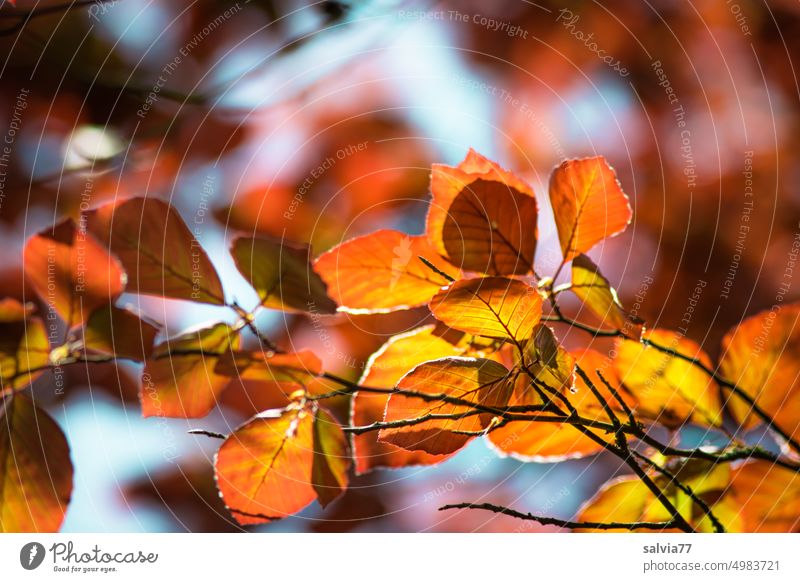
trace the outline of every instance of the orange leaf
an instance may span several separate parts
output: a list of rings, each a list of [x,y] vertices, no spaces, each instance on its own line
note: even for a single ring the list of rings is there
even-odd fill
[[[176,211],[166,202],[152,198],[131,198],[102,206],[87,213],[86,218],[89,230],[119,258],[130,279],[130,292],[220,305],[224,303],[223,289],[215,268],[205,252]]]
[[[83,345],[89,350],[132,360],[143,361],[152,353],[155,339],[159,329],[130,310],[116,307],[112,305],[105,305],[95,310],[89,317],[83,332]]]
[[[632,213],[627,196],[624,194],[613,170],[602,156],[598,157],[566,161],[556,168],[551,176],[549,194],[565,262],[569,261],[581,253],[585,253],[596,244],[606,238],[621,233],[628,225],[632,217]]]
[[[27,396],[19,394],[0,400],[0,532],[56,532],[60,527],[71,496],[73,472],[68,444],[62,430],[47,413],[36,407]]]
[[[537,290],[522,281],[500,277],[487,277],[458,281],[443,289],[431,300],[430,308],[435,317],[450,327],[476,335],[511,339],[518,342],[528,338],[532,335],[534,326],[541,320],[542,300]]]
[[[348,483],[348,473],[351,463],[351,457],[348,449],[346,437],[339,424],[325,409],[319,406],[314,417],[313,443],[314,457],[312,468],[312,485],[317,494],[320,504],[325,507],[343,493]]]
[[[624,340],[617,343],[616,369],[624,385],[634,394],[639,404],[638,413],[669,427],[677,427],[688,421],[711,426],[720,426],[722,415],[718,387],[707,374],[689,362],[636,341]],[[707,366],[711,367],[710,358],[696,343],[675,332],[655,329],[645,333],[643,337],[681,354],[698,359]]]
[[[288,311],[310,312],[324,314],[336,313],[336,305],[328,295],[325,283],[313,269],[310,262],[310,247],[306,245],[297,246],[273,239],[238,237],[233,242],[231,251],[239,271],[254,287],[258,293],[263,306]]]
[[[456,167],[434,164],[432,168],[431,186],[432,198],[427,218],[426,233],[433,247],[451,263],[464,270],[496,275],[518,275],[531,273],[538,233],[537,228],[538,207],[531,187],[510,172],[470,149],[464,161]]]
[[[545,462],[554,462],[591,455],[601,451],[603,447],[568,424],[558,423],[516,421],[495,429],[487,435],[490,443],[500,452],[524,461]],[[599,352],[589,349],[582,352],[571,352],[575,363],[587,374],[594,385],[614,410],[620,411],[621,418],[625,418],[621,407],[597,374],[597,369],[622,394],[618,379],[609,360]],[[583,417],[605,422],[609,421],[600,404],[580,375],[576,375],[574,392],[564,391],[570,401]],[[527,383],[517,385],[509,402],[510,406],[538,404],[540,400],[531,387]],[[613,435],[609,436],[600,431],[593,431],[597,435],[613,443]],[[632,400],[629,396],[625,402],[630,405]]]
[[[241,337],[227,324],[219,323],[211,326],[185,332],[156,346],[152,355],[146,362],[142,378],[142,386],[140,397],[144,417],[159,416],[186,418],[199,418],[209,413],[218,402],[220,394],[230,381],[230,376],[218,374],[215,370],[219,357],[238,347]]]
[[[32,237],[26,245],[24,252],[25,277],[33,286],[39,296],[50,308],[55,310],[70,327],[75,323],[85,321],[93,310],[112,301],[124,291],[126,276],[117,260],[109,255],[91,235],[78,229],[70,218]]]
[[[460,354],[461,350],[444,339],[434,334],[434,326],[425,326],[404,334],[393,336],[376,352],[371,356],[359,384],[376,387],[394,387],[411,368],[428,361]],[[378,440],[377,432],[373,431],[353,436],[353,450],[357,473],[362,474],[380,467],[396,468],[417,465],[428,465],[440,462],[446,457],[439,455],[431,455],[423,451],[409,451]],[[384,412],[390,395],[359,391],[354,394],[351,407],[351,423],[355,426],[365,426],[383,420]]]
[[[41,368],[49,363],[50,346],[45,326],[39,318],[30,316],[31,308],[11,298],[0,299],[0,393],[25,387],[41,374]]]
[[[754,399],[776,421],[777,425],[794,437],[800,436],[800,339],[800,305],[784,305],[777,313],[770,311],[749,318],[727,333],[723,340],[723,355],[720,366],[722,375],[736,384]],[[735,419],[749,429],[760,421],[750,412],[750,405],[733,394],[728,400],[728,404]]]
[[[218,452],[215,465],[217,485],[224,502],[238,522],[242,524],[262,523],[285,517],[304,509],[318,494],[315,485],[328,488],[320,499],[328,502],[342,490],[346,483],[344,460],[340,457],[330,460],[323,479],[323,469],[318,466],[315,475],[314,466],[317,455],[329,452],[340,455],[344,437],[330,425],[316,428],[323,431],[332,431],[336,433],[323,449],[315,449],[315,411],[292,404],[285,409],[265,411],[247,422],[227,438]],[[325,421],[335,422],[324,412]]]
[[[314,265],[326,283],[332,296],[340,306],[340,310],[352,313],[368,313],[387,312],[424,305],[448,280],[425,265],[419,257],[423,257],[442,271],[454,278],[458,276],[458,271],[441,259],[423,236],[408,235],[395,230],[380,230],[368,235],[349,240],[321,255]]]
[[[454,397],[487,407],[499,408],[507,405],[511,390],[507,368],[493,360],[457,357],[450,357],[424,363],[413,369],[399,381],[397,388],[422,393]],[[476,435],[460,434],[454,431],[476,432],[488,427],[493,415],[488,413],[482,413],[455,418],[426,420],[407,426],[381,429],[378,439],[410,450],[420,450],[433,454],[450,454],[462,447]],[[431,414],[460,415],[471,412],[469,406],[436,401],[427,401],[420,398],[399,393],[391,394],[387,405],[384,421],[389,422],[425,418]]]
[[[258,351],[230,351],[220,356],[214,370],[216,374],[248,380],[291,382],[303,386],[313,378],[322,374],[322,363],[318,356],[309,350],[302,350],[295,353],[273,353]]]
[[[732,469],[730,487],[728,494],[732,499],[732,505],[742,519],[742,529],[746,532],[800,532],[800,474],[766,461],[749,461]]]
[[[616,291],[602,274],[597,266],[588,256],[581,254],[574,258],[572,264],[572,280],[569,288],[586,306],[593,313],[605,324],[623,332],[628,337],[632,339],[639,339],[643,330],[641,320],[632,316],[625,311],[620,302]]]

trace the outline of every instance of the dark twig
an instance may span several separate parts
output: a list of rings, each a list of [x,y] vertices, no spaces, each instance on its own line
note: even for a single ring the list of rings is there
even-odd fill
[[[674,528],[678,525],[674,521],[662,522],[596,522],[563,520],[558,518],[539,516],[514,510],[509,508],[488,503],[459,503],[445,505],[439,508],[439,511],[454,509],[478,509],[506,515],[523,520],[535,521],[543,525],[552,525],[572,529],[587,529],[610,530],[614,529],[635,530],[639,529],[662,530]]]

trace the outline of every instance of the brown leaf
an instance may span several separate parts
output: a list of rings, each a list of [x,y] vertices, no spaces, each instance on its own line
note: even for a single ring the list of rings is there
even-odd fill
[[[325,283],[312,267],[310,260],[310,248],[306,245],[298,246],[274,239],[265,238],[239,237],[233,241],[231,251],[238,269],[257,291],[263,306],[286,311],[294,311],[327,314],[336,313],[336,304],[328,295]]]
[[[221,283],[214,267],[207,255],[175,209],[165,202],[154,198],[132,198],[107,204],[87,213],[86,218],[89,231],[110,248],[124,266],[129,278],[129,292],[146,294],[220,305],[224,304],[224,295]]]

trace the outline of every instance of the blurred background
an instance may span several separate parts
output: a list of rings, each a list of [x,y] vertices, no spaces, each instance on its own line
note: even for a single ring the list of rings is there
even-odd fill
[[[0,295],[35,300],[22,278],[21,251],[26,238],[64,216],[118,197],[147,194],[168,200],[181,212],[221,273],[228,297],[250,306],[256,304],[226,252],[235,233],[263,233],[311,243],[318,254],[345,239],[384,227],[423,232],[431,163],[457,164],[471,147],[524,177],[538,194],[540,207],[537,271],[551,274],[561,257],[546,194],[548,173],[561,159],[602,154],[613,164],[635,210],[630,229],[590,253],[629,305],[652,327],[681,328],[715,358],[724,332],[747,316],[798,297],[799,282],[793,282],[792,242],[800,231],[799,89],[795,58],[800,52],[800,5],[796,0],[502,1],[215,1],[123,0],[75,2],[17,0],[0,4],[0,220]],[[68,434],[76,470],[74,494],[64,531],[236,531],[214,488],[212,463],[217,441],[185,434],[191,427],[227,431],[270,403],[242,388],[229,388],[213,415],[193,421],[140,417],[137,366],[96,365],[68,371],[65,391],[56,390],[52,376],[39,379],[33,389]],[[294,517],[256,529],[272,531],[538,531],[543,526],[469,511],[440,514],[435,508],[449,502],[486,501],[567,519],[605,480],[621,471],[618,462],[604,455],[557,464],[525,463],[498,457],[477,439],[466,449],[440,466],[376,472],[354,478],[348,493],[323,512],[315,505]],[[283,346],[314,348],[331,371],[357,380],[367,359],[389,336],[410,329],[430,317],[421,309],[384,315],[339,315],[324,320],[324,333],[306,317],[266,313],[257,322]],[[224,310],[144,297],[124,296],[173,334],[200,321],[231,318]],[[564,343],[577,347],[587,338],[557,329]],[[340,401],[335,412],[345,417],[349,403]]]

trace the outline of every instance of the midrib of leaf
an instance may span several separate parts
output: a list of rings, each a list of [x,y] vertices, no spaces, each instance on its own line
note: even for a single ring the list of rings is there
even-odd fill
[[[591,177],[585,190],[582,196],[578,198],[579,202],[578,208],[566,249],[564,251],[566,255],[572,254],[572,247],[575,240],[579,222],[589,197],[589,193],[597,175],[599,163],[592,169]],[[573,186],[573,191],[578,191],[574,188]]]

